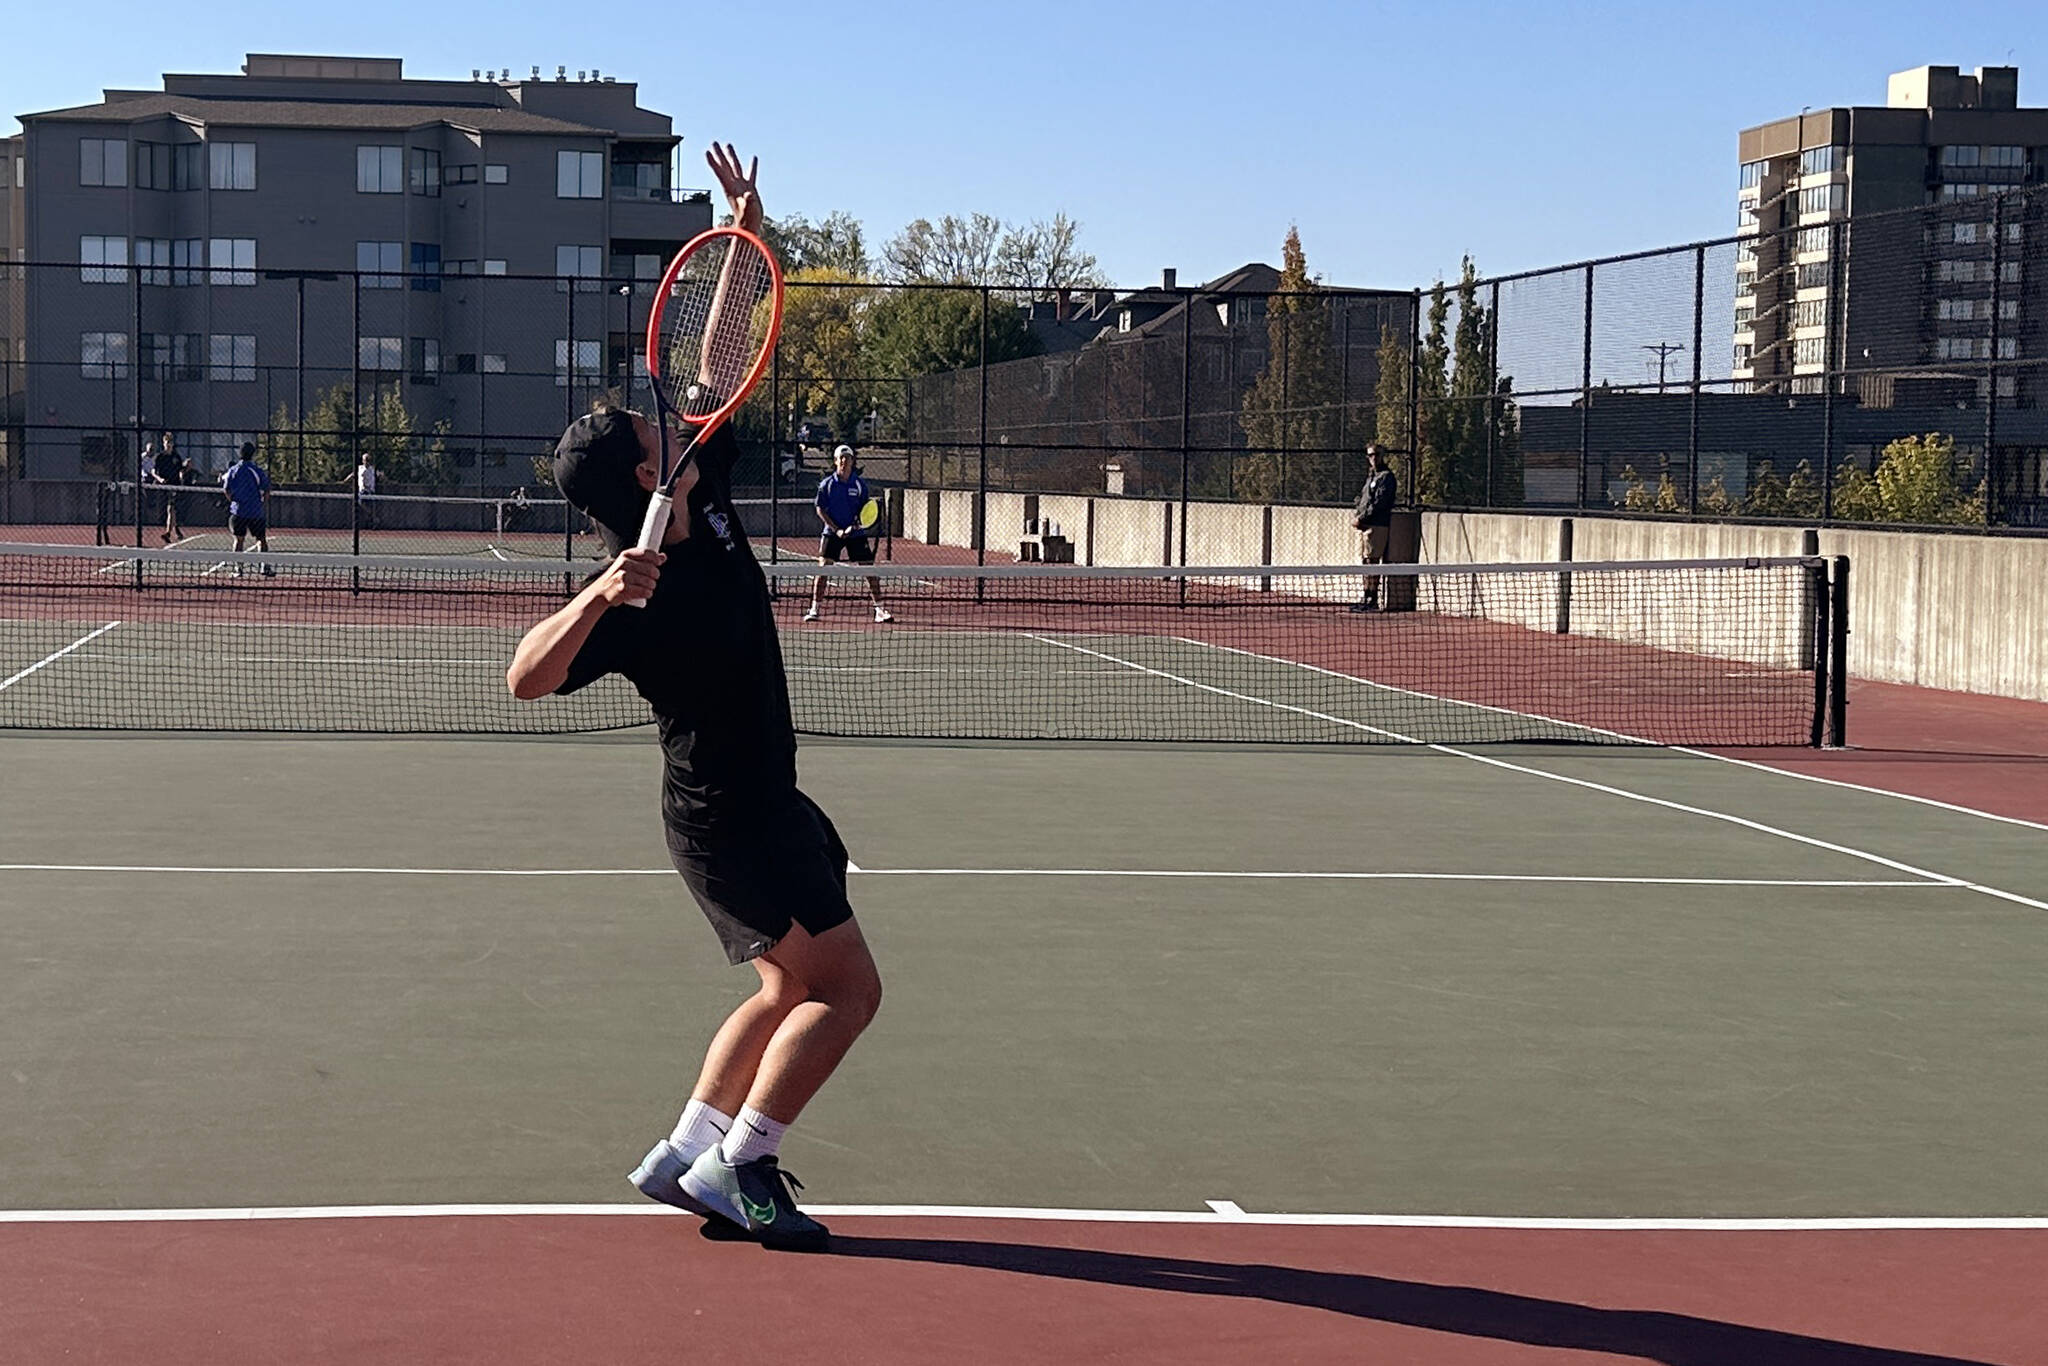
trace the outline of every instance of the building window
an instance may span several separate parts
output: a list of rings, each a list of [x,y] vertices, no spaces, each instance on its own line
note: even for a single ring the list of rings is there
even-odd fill
[[[474,164],[448,165],[443,172],[443,183],[449,186],[478,183],[478,167]]]
[[[1752,238],[1739,241],[1736,245],[1736,259],[1738,266],[1754,262],[1757,258],[1757,242]]]
[[[79,256],[81,283],[127,283],[128,239],[124,237],[85,236],[80,238]]]
[[[209,143],[209,187],[218,190],[251,191],[256,190],[255,143]]]
[[[599,378],[602,373],[602,342],[577,340],[573,343],[575,364],[574,375],[579,381]],[[566,387],[570,380],[570,350],[572,342],[558,339],[555,344],[555,387]]]
[[[1980,225],[1974,222],[1952,223],[1952,240],[1954,244],[1976,244],[1979,240],[1979,229]]]
[[[664,259],[656,254],[615,255],[611,261],[609,278],[614,281],[630,280],[651,283],[659,280],[663,270]]]
[[[1937,301],[1937,318],[1943,321],[1971,321],[1990,318],[1990,300],[1951,299],[1945,298]]]
[[[375,371],[397,371],[402,367],[404,356],[404,339],[397,337],[382,337],[366,336],[358,339],[358,365],[361,369]]]
[[[362,193],[403,193],[404,187],[403,148],[396,146],[381,146],[359,145],[357,149],[357,192]]]
[[[88,138],[80,140],[79,183],[83,186],[125,187],[128,183],[127,164],[127,143],[125,139],[106,139]]]
[[[1832,145],[1824,147],[1808,148],[1801,153],[1799,172],[1802,176],[1830,174],[1845,169],[1847,147]]]
[[[1986,338],[1944,338],[1936,339],[1936,355],[1938,359],[1952,360],[1990,359],[1990,340]]]
[[[1821,226],[1802,229],[1798,232],[1796,250],[1799,254],[1816,255],[1825,255],[1828,250],[1831,231],[1828,227]]]
[[[1945,168],[1962,168],[1975,167],[1980,164],[1980,148],[1976,146],[1953,145],[1940,148],[1940,164]]]
[[[1736,307],[1734,311],[1734,325],[1739,329],[1747,328],[1753,324],[1755,311],[1754,305],[1742,305]]]
[[[577,199],[599,198],[603,197],[603,153],[597,152],[559,151],[558,156],[558,174],[557,197]]]
[[[1733,363],[1736,368],[1748,368],[1752,363],[1753,345],[1744,343],[1737,343],[1733,349]]]
[[[1798,265],[1796,275],[1796,288],[1801,290],[1810,289],[1825,289],[1829,283],[1829,268],[1827,262],[1809,262]]]
[[[473,276],[479,274],[479,264],[476,260],[451,258],[443,262],[441,272],[445,276]]]
[[[1941,200],[1946,201],[1978,197],[1983,187],[1975,183],[1957,183],[1955,184],[1944,184],[1941,188]]]
[[[1823,338],[1797,338],[1793,345],[1794,354],[1793,358],[1796,365],[1820,365],[1824,363],[1825,349],[1825,342]]]
[[[488,259],[483,260],[483,275],[504,276],[507,272],[507,262],[502,259]]]
[[[178,334],[172,337],[172,381],[196,382],[202,379],[205,372],[206,340],[204,334]]]
[[[1825,327],[1827,319],[1828,301],[1824,299],[1811,299],[1797,302],[1794,309],[1794,327]]]
[[[1740,189],[1749,189],[1760,185],[1767,172],[1769,163],[1766,159],[1742,164],[1740,170]]]
[[[488,184],[502,185],[508,183],[508,167],[503,164],[485,164],[483,170],[483,183]]]
[[[1938,279],[1944,283],[1973,283],[1978,279],[1977,262],[1971,261],[1942,260],[1938,266]]]
[[[169,380],[169,372],[172,338],[167,334],[142,333],[139,338],[138,355],[142,378],[154,381]]]
[[[440,193],[442,181],[441,155],[438,151],[413,147],[410,151],[409,187],[413,194],[436,198]]]
[[[1845,207],[1847,187],[1839,182],[1802,189],[1799,194],[1798,208],[1799,214],[1839,213]]]
[[[600,288],[596,282],[602,273],[602,248],[590,245],[558,245],[556,262],[557,292],[565,292],[569,288],[566,277],[580,277],[576,288],[581,292],[590,292]]]
[[[664,164],[659,162],[614,161],[612,172],[613,191],[624,198],[651,200],[658,200],[664,197]]]
[[[481,369],[484,374],[502,374],[507,373],[507,363],[505,355],[485,353],[481,358]]]
[[[138,142],[136,146],[136,183],[138,188],[168,191],[187,191],[200,189],[205,183],[201,175],[202,155],[205,149],[204,144],[194,142],[173,144]]]
[[[216,285],[255,286],[256,244],[255,239],[211,239],[209,243],[209,283]]]
[[[356,268],[360,275],[361,287],[365,289],[395,289],[400,287],[403,267],[403,243],[395,242],[358,241],[356,245]]]
[[[2008,299],[1999,301],[1999,316],[2001,320],[2011,321],[2018,319],[2018,301]]]
[[[172,242],[168,239],[138,238],[134,244],[135,261],[144,285],[167,286],[172,284]]]
[[[2022,280],[2022,270],[2020,262],[2001,262],[1998,276],[2000,283],[2020,284]]]
[[[128,335],[118,332],[85,332],[80,334],[80,377],[91,379],[127,379],[129,372]]]
[[[256,378],[256,338],[252,335],[231,335],[215,334],[210,336],[208,378],[215,381],[232,382],[253,382]]]
[[[441,368],[441,353],[439,340],[435,338],[415,338],[409,340],[409,372],[411,380],[416,384],[434,384],[438,382]]]
[[[2018,351],[2017,338],[1999,338],[1997,345],[1997,354],[2000,359],[2017,359]]]
[[[442,264],[440,245],[431,243],[411,243],[411,289],[420,292],[438,292],[441,287],[440,278]]]
[[[2026,163],[2026,149],[2022,146],[1989,146],[1982,149],[1982,164],[1988,167],[2015,169],[2023,168]]]

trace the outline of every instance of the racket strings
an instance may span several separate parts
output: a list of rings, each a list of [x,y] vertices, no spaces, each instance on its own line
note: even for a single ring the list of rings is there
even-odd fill
[[[675,280],[662,322],[661,384],[672,409],[687,418],[705,418],[721,409],[745,384],[758,363],[771,330],[774,284],[771,266],[759,250],[746,242],[728,237],[691,256]]]

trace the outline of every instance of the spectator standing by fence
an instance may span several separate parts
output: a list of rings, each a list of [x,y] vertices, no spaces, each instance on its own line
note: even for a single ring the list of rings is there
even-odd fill
[[[1365,450],[1369,472],[1353,508],[1353,524],[1359,532],[1361,562],[1369,565],[1385,563],[1390,544],[1392,516],[1397,494],[1397,478],[1388,467],[1376,444],[1369,444]],[[1381,575],[1364,576],[1362,598],[1349,609],[1355,612],[1373,611],[1380,607]]]

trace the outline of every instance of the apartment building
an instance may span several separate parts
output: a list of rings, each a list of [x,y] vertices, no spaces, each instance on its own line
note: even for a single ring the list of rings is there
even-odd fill
[[[1737,248],[1733,373],[1738,389],[1762,393],[1820,393],[1826,371],[1841,374],[1836,390],[1889,404],[1886,388],[1908,378],[1963,391],[1976,401],[1996,391],[1999,406],[2038,407],[2042,378],[2024,362],[2041,359],[2048,304],[2041,203],[2047,196],[2000,193],[2048,181],[2048,108],[2020,106],[2016,67],[1989,67],[1964,76],[1956,67],[1928,66],[1890,76],[1886,105],[1811,110],[1740,132],[1739,231],[1748,239]],[[1857,372],[1891,372],[1867,385]]]
[[[138,430],[173,429],[202,468],[221,468],[239,442],[343,385],[359,396],[399,394],[416,430],[439,428],[462,481],[500,488],[532,482],[531,453],[602,388],[628,382],[655,277],[674,250],[713,221],[709,193],[677,184],[680,142],[669,115],[640,107],[635,85],[595,71],[473,72],[470,80],[407,79],[399,59],[250,54],[239,75],[165,75],[161,91],[108,90],[98,103],[23,115],[9,210],[19,223],[9,254],[39,267],[16,271],[25,377],[18,378],[20,474],[49,478],[128,474]]]

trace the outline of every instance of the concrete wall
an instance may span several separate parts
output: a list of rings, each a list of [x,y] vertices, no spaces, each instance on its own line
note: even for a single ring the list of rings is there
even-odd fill
[[[2048,702],[2048,540],[1824,529],[1819,536],[1823,555],[1847,555],[1851,560],[1850,671],[1854,677]]]
[[[1832,529],[1820,531],[1820,553],[1852,560],[1849,671],[1858,678],[2048,701],[2048,540]],[[1753,581],[1732,570],[1726,578],[1676,594],[1646,582],[1600,589],[1594,575],[1572,576],[1572,632],[1783,667],[1810,656],[1806,613],[1777,613],[1774,633],[1759,632]],[[1342,508],[1191,503],[1186,558],[1190,565],[1356,563],[1358,538]],[[1580,562],[1797,556],[1806,538],[1802,527],[1573,518],[1572,558]],[[1180,558],[1175,502],[1041,494],[1038,515],[1062,522],[1084,566],[1161,566]],[[1543,563],[1560,559],[1563,515],[1423,513],[1419,560],[1430,564]],[[1556,629],[1555,594],[1481,581],[1447,580],[1423,586],[1417,609],[1509,621],[1534,629]],[[973,493],[910,489],[903,492],[906,537],[923,540],[928,500],[938,500],[941,543],[973,545]],[[991,494],[988,521],[991,552],[1003,553],[1022,522],[1022,495]],[[1349,584],[1332,581],[1331,594],[1349,594]]]

